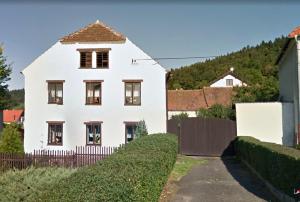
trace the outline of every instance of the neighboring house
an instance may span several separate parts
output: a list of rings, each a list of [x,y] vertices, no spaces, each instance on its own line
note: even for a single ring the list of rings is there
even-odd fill
[[[3,110],[3,121],[5,124],[9,124],[14,123],[23,124],[24,120],[24,110],[22,109],[18,110]]]
[[[202,108],[208,108],[215,104],[221,104],[225,106],[230,106],[232,103],[232,95],[233,91],[232,88],[216,88],[204,87],[203,89],[195,90],[168,90],[168,118],[171,119],[172,115],[176,115],[182,113],[182,112],[186,113],[191,117],[196,117],[196,111]]]
[[[232,68],[227,72],[217,79],[211,82],[210,82],[209,86],[212,87],[238,87],[247,86],[247,84],[238,78],[234,73],[234,69]]]
[[[35,149],[62,150],[73,150],[76,146],[87,145],[117,146],[134,139],[134,132],[138,121],[144,119],[149,133],[166,132],[166,71],[158,63],[154,63],[149,56],[140,49],[127,38],[101,22],[96,22],[62,38],[21,72],[25,75],[25,112],[26,116],[24,124],[25,130],[24,148],[27,153]],[[146,60],[134,60],[136,59],[148,59]]]
[[[300,27],[296,27],[288,36],[288,38],[276,62],[279,67],[279,72],[280,94],[280,101],[284,103],[292,103],[293,112],[289,118],[291,123],[293,123],[292,128],[294,132],[294,143],[297,144],[300,142],[300,115],[299,111],[300,103],[299,98],[300,82],[299,78],[300,74],[300,59],[299,61],[300,55]]]

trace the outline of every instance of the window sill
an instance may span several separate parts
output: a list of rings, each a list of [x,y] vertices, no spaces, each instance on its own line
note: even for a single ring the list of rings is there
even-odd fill
[[[86,146],[103,146],[100,144],[86,144]]]
[[[80,67],[77,69],[109,69],[109,67]]]
[[[141,106],[141,104],[124,104],[124,106]]]
[[[49,144],[48,142],[47,146],[63,146],[63,144]]]
[[[50,104],[54,104],[59,105],[63,105],[63,103],[50,102],[47,103]]]
[[[97,106],[101,106],[101,103],[85,103],[85,105],[91,105],[94,106],[92,105]]]

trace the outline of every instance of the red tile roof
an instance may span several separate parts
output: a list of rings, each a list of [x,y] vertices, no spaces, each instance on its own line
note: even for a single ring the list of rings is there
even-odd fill
[[[84,42],[122,42],[126,40],[126,37],[122,35],[123,34],[117,32],[108,26],[104,24],[104,23],[97,20],[96,22],[85,27],[62,38],[59,40],[63,43]]]
[[[289,38],[293,38],[297,35],[300,35],[300,26],[297,27],[292,30],[292,32],[290,32],[288,36]]]
[[[221,104],[227,106],[231,105],[232,101],[232,96],[233,92],[232,88],[216,88],[205,87],[205,88],[198,90],[168,90],[168,110],[171,111],[194,111],[199,109],[200,108],[207,108],[215,104]]]
[[[10,123],[20,121],[21,116],[25,115],[24,114],[24,110],[3,110],[3,122],[6,123]]]

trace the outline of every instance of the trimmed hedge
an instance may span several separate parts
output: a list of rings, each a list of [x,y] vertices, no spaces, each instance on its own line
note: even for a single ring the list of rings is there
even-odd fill
[[[166,182],[176,160],[177,152],[177,140],[176,136],[169,134],[153,134],[135,140],[125,146],[108,158],[92,166],[85,167],[80,169],[69,177],[47,188],[42,195],[42,196],[35,200],[44,201],[132,201],[148,201],[158,201],[161,192]]]
[[[237,137],[235,144],[235,148],[237,156],[241,159],[246,161],[249,165],[257,171],[261,176],[275,187],[291,197],[294,197],[293,190],[300,187],[300,151],[295,149],[272,143],[262,142],[252,137],[248,137]]]

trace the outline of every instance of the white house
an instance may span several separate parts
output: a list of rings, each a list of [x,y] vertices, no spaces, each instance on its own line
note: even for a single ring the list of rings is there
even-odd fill
[[[233,73],[234,69],[232,67],[229,71],[224,74],[219,78],[211,82],[209,86],[212,87],[238,87],[247,86],[247,84],[241,80]]]
[[[300,115],[299,111],[300,105],[299,97],[300,83],[299,77],[300,77],[300,34],[300,27],[296,27],[288,36],[288,38],[276,62],[279,67],[279,72],[280,94],[280,101],[284,103],[291,103],[293,110],[292,108],[293,113],[291,113],[289,119],[292,124],[292,128],[294,139],[294,144],[298,144],[300,141]]]
[[[151,60],[135,60],[139,59],[152,59],[150,57],[124,36],[101,22],[98,21],[64,37],[63,37],[22,71],[25,77],[25,117],[24,128],[25,132],[24,145],[26,153],[37,149],[60,150],[71,150],[77,146],[90,145],[117,146],[133,139],[137,122],[144,119],[149,133],[166,132],[167,113],[166,108],[166,70]]]

